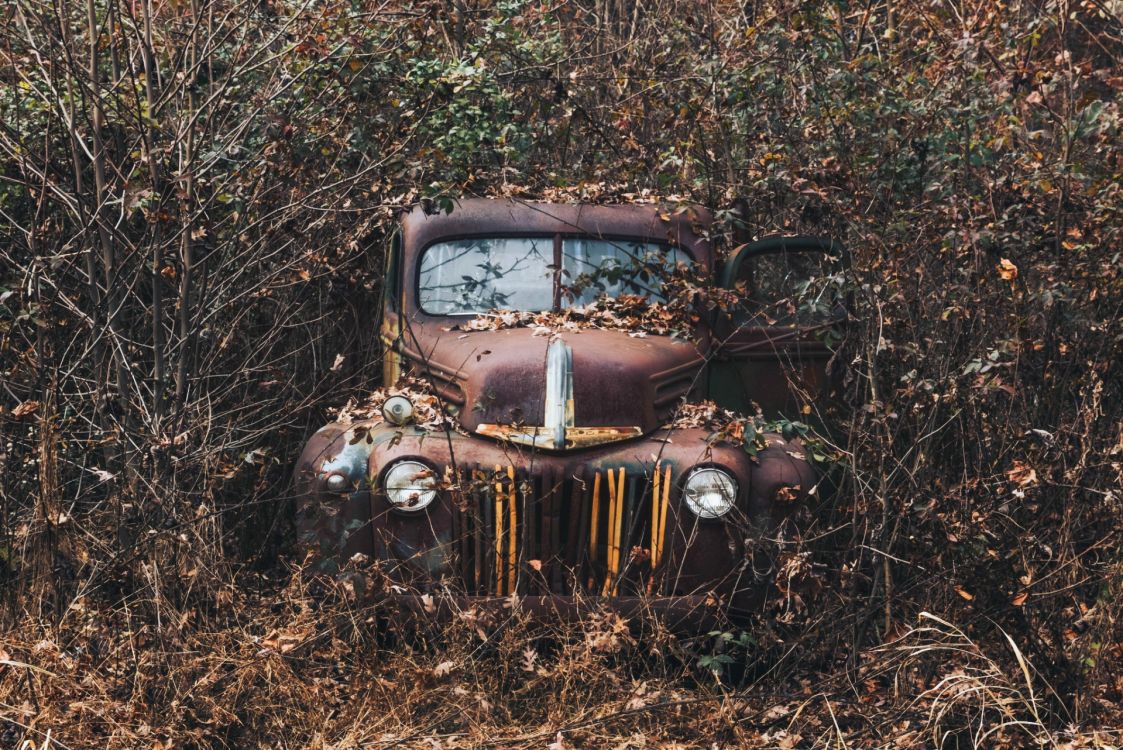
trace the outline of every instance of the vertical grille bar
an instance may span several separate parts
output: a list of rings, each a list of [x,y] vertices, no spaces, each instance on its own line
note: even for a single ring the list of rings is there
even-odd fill
[[[515,593],[518,575],[517,557],[518,541],[518,490],[515,479],[515,471],[513,465],[508,465],[506,469],[508,481],[508,489],[507,498],[509,509],[509,522],[507,572],[507,594]]]
[[[608,498],[605,547],[606,562],[604,576],[601,582],[601,595],[608,595],[612,574],[615,545],[615,520],[616,508],[615,471],[609,468],[606,472],[606,479]]]
[[[659,518],[660,478],[661,467],[658,461],[654,468],[652,483],[651,508],[650,531],[650,557],[649,561],[653,579],[658,557],[658,538]],[[651,588],[649,584],[649,594]]]
[[[638,513],[636,513],[638,482],[642,475],[628,476],[623,494],[625,499],[623,514],[623,538],[621,550],[622,558],[620,564],[622,570],[627,568],[631,553],[632,543],[635,537]]]
[[[501,479],[502,468],[495,464],[494,483],[495,551],[495,594],[503,595],[504,571],[504,549],[503,544],[504,540],[505,514],[503,491]]]
[[[661,483],[662,495],[659,499],[659,522],[658,529],[656,533],[657,540],[657,558],[653,566],[657,567],[661,565],[666,543],[666,530],[669,501],[669,496],[671,485],[671,467],[668,463]],[[653,577],[655,573],[655,568],[653,568]],[[653,503],[656,501],[653,497]]]
[[[466,504],[466,494],[463,482],[463,473],[459,468],[453,467],[453,481],[456,491],[453,496],[453,502],[450,512],[452,525],[450,546],[455,560],[454,570],[458,571],[459,576],[462,581],[466,580],[469,557]]]
[[[473,550],[473,574],[470,589],[474,594],[482,593],[482,587],[484,579],[484,563],[486,554],[484,541],[485,537],[485,516],[481,504],[480,473],[477,466],[472,466],[469,473],[471,478],[470,491],[470,511],[472,516]]]
[[[480,504],[481,516],[484,520],[484,527],[481,541],[480,554],[482,561],[482,576],[480,580],[480,594],[493,593],[492,586],[496,579],[494,547],[496,530],[494,512],[494,496],[488,480],[488,472],[481,467],[479,478],[478,493]]]
[[[543,583],[546,579],[551,563],[550,557],[552,553],[550,547],[552,515],[551,508],[555,472],[548,466],[541,474],[541,481],[537,501],[538,511],[538,523],[534,525],[537,536],[537,543],[534,557],[540,561],[542,567],[539,571],[530,573],[534,578],[539,591],[545,593]]]
[[[563,554],[564,563],[575,572],[580,580],[581,551],[580,542],[586,538],[587,527],[583,528],[583,522],[586,516],[585,508],[588,504],[582,491],[584,469],[582,466],[573,477],[563,477],[569,484],[568,488],[563,484],[561,489],[563,501],[568,497],[568,520],[566,532],[565,547]]]
[[[603,595],[611,595],[615,590],[620,567],[623,539],[623,514],[625,502],[625,484],[626,476],[624,467],[617,468],[615,479],[612,470],[608,470],[609,494],[610,501],[609,506],[609,561],[608,570],[604,582]]]
[[[565,484],[565,474],[560,470],[554,473],[550,493],[549,507],[550,519],[549,554],[549,579],[552,591],[561,593],[563,584],[563,552],[561,539],[563,512],[562,513]]]
[[[598,557],[598,540],[600,528],[600,502],[602,475],[600,471],[595,471],[593,483],[593,497],[591,505],[591,527],[589,535],[589,545],[588,549],[590,565],[589,576],[586,589],[592,591],[594,587]]]

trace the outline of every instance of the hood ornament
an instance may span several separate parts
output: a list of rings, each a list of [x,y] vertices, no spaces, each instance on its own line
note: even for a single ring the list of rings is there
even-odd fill
[[[556,450],[585,447],[623,440],[643,435],[641,427],[576,427],[574,414],[573,359],[572,349],[558,337],[548,346],[546,358],[546,382],[543,426],[524,426],[492,424],[479,424],[476,430],[478,434],[534,447]]]
[[[546,434],[552,439],[552,447],[560,450],[566,446],[566,430],[574,426],[573,368],[572,349],[559,338],[549,345],[547,353],[546,376],[546,388],[544,417]]]

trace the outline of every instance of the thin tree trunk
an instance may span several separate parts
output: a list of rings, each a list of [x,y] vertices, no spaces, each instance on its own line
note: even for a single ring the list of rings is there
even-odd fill
[[[158,434],[164,406],[165,364],[162,295],[163,241],[160,218],[158,214],[153,224],[151,264],[151,299],[153,366],[153,431]],[[142,60],[144,75],[146,111],[142,130],[157,214],[163,201],[164,186],[158,157],[156,153],[153,122],[155,117],[155,80],[158,74],[152,46],[152,0],[142,0],[143,25]]]
[[[94,0],[87,0],[87,26],[90,48],[88,75],[91,95],[91,136],[95,190],[92,218],[96,226],[97,237],[100,245],[104,286],[105,317],[110,338],[108,362],[115,372],[115,383],[118,399],[123,399],[125,380],[123,363],[117,349],[122,343],[117,334],[118,295],[114,291],[116,268],[114,248],[107,227],[104,211],[106,196],[105,150],[101,132],[104,122],[104,114],[102,110],[99,65],[99,37]]]
[[[175,399],[178,411],[178,419],[182,421],[190,371],[193,333],[191,329],[192,291],[194,264],[194,241],[192,237],[194,209],[194,181],[193,168],[195,141],[193,118],[197,105],[197,27],[193,27],[192,37],[189,41],[188,62],[186,69],[189,73],[184,83],[187,97],[187,107],[183,117],[188,129],[184,137],[180,163],[180,174],[183,181],[183,196],[181,210],[181,236],[180,247],[182,272],[179,285],[178,334],[179,358],[176,376]],[[198,0],[192,0],[191,11],[194,19],[198,18]]]

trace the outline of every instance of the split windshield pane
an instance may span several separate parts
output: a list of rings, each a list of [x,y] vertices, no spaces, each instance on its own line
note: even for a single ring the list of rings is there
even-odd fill
[[[427,313],[437,315],[479,314],[495,309],[512,309],[528,311],[552,310],[554,297],[553,237],[455,240],[437,243],[426,249],[420,261],[419,294],[420,307]]]
[[[579,306],[595,301],[602,293],[613,298],[625,294],[646,296],[650,301],[666,302],[663,292],[664,284],[679,263],[689,264],[690,258],[684,251],[655,243],[638,241],[612,241],[596,239],[566,238],[562,244],[563,289],[562,306]]]
[[[425,250],[420,262],[419,301],[424,312],[435,315],[481,314],[498,308],[538,312],[554,308],[553,237],[456,240],[436,243]],[[664,281],[678,264],[690,264],[690,257],[682,250],[644,241],[616,241],[580,238],[564,238],[562,242],[561,305],[565,307],[587,304],[603,294],[614,297],[624,294],[644,295],[653,301],[665,301],[662,293]]]

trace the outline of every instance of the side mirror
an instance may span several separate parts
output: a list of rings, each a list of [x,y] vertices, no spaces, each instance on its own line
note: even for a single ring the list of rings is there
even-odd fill
[[[749,258],[766,254],[776,254],[818,252],[831,255],[838,254],[843,268],[849,268],[850,258],[848,250],[837,240],[810,236],[777,236],[746,243],[735,248],[723,267],[720,276],[721,287],[732,289],[741,275],[742,266]]]

